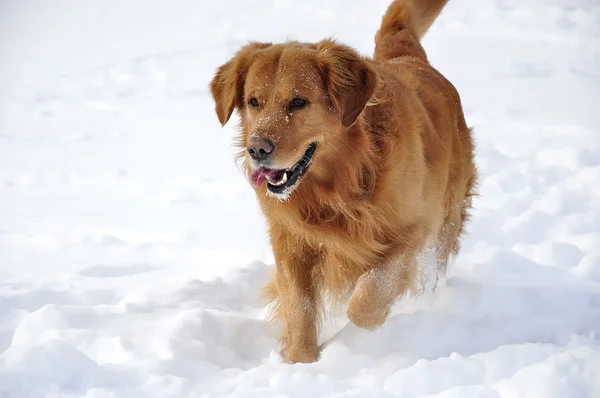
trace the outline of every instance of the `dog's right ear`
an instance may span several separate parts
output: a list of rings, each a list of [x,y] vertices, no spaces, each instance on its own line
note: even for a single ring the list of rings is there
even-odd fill
[[[210,88],[215,104],[215,110],[222,125],[226,124],[236,106],[239,108],[243,105],[244,92],[243,91],[246,75],[253,58],[252,54],[257,50],[269,47],[271,43],[251,42],[240,49],[229,61],[218,68],[210,84]]]

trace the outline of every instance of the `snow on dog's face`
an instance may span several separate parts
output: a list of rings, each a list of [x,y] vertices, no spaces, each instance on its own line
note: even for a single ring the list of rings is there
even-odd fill
[[[331,179],[331,162],[338,158],[347,156],[341,149],[348,129],[356,120],[375,89],[376,75],[363,59],[348,47],[327,40],[314,44],[291,42],[283,44],[251,43],[244,47],[228,62],[220,67],[211,83],[211,91],[215,100],[217,113],[223,125],[228,121],[234,109],[239,110],[241,133],[238,140],[240,154],[251,182],[258,191],[282,199],[288,198],[292,191],[305,179],[311,178],[317,182],[325,183]]]

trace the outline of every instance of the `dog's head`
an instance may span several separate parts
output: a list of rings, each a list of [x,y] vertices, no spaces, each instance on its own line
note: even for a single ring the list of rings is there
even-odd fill
[[[223,126],[227,123],[234,109],[238,110],[241,122],[240,153],[252,183],[257,189],[266,183],[267,193],[280,198],[286,197],[298,185],[305,174],[325,177],[332,157],[346,156],[339,151],[344,148],[343,141],[350,127],[354,124],[373,94],[377,84],[377,75],[365,59],[352,49],[331,40],[325,40],[314,44],[290,42],[284,44],[250,43],[239,50],[230,61],[219,67],[211,83],[210,88],[216,104],[216,112]]]

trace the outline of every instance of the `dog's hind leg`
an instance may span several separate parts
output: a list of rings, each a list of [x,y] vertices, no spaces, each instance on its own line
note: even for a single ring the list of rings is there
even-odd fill
[[[435,259],[438,276],[442,276],[445,275],[448,264],[450,261],[452,256],[457,254],[460,246],[459,239],[461,224],[460,210],[453,210],[446,218],[441,226],[437,236],[437,241],[435,247]]]
[[[436,255],[437,271],[441,276],[446,273],[448,263],[452,257],[457,255],[460,249],[460,238],[465,232],[465,227],[470,217],[470,211],[472,207],[472,198],[476,195],[475,191],[475,187],[477,175],[474,170],[472,176],[467,182],[464,193],[460,200],[458,198],[453,205],[449,207],[446,217],[437,235]]]

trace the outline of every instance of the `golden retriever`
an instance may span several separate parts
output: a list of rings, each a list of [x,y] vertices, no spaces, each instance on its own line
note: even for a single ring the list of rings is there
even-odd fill
[[[414,291],[419,268],[416,258],[426,247],[434,247],[438,271],[444,273],[450,258],[458,253],[460,237],[469,214],[477,178],[471,132],[465,121],[459,96],[453,85],[430,65],[420,40],[446,4],[447,0],[398,0],[389,5],[376,36],[373,58],[362,56],[350,47],[328,39],[316,43],[288,42],[278,44],[251,42],[243,47],[226,63],[218,68],[210,86],[219,120],[224,126],[236,108],[240,117],[239,155],[266,218],[276,264],[273,279],[264,289],[273,306],[272,318],[283,326],[281,355],[288,363],[317,361],[319,357],[318,334],[326,299],[347,300],[347,316],[358,327],[373,329],[383,324],[395,300]]]

